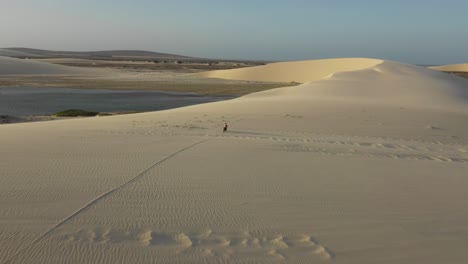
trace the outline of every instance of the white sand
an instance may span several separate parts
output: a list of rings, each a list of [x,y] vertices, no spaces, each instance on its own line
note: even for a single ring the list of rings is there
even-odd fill
[[[465,263],[468,258],[468,176],[468,111],[467,80],[419,67],[389,62],[381,62],[372,66],[357,65],[358,71],[334,74],[328,78],[293,87],[277,89],[249,95],[235,100],[143,114],[0,126],[0,263],[341,263]],[[334,60],[340,67],[353,68],[349,60]],[[225,121],[231,126],[226,134],[220,132]],[[319,69],[309,68],[308,73]]]
[[[432,69],[442,71],[462,72],[468,72],[468,63],[464,63],[466,64],[457,64],[445,65],[430,67]]]
[[[322,79],[328,77],[337,72],[353,71],[372,67],[383,62],[383,60],[359,58],[348,58],[346,59],[335,59],[319,60],[292,62],[285,62],[273,63],[261,66],[246,68],[212,71],[196,74],[195,75],[208,78],[216,78],[238,80],[277,82],[299,82],[303,83]]]
[[[71,75],[90,74],[94,75],[98,74],[104,71],[97,69],[90,69],[58,65],[50,63],[42,62],[30,59],[20,59],[0,56],[0,76],[5,75]]]

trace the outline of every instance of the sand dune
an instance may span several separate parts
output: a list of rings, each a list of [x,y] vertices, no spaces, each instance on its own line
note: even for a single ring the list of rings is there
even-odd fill
[[[263,102],[266,98],[284,103],[290,101],[293,105],[298,102],[318,100],[335,100],[341,102],[359,104],[365,103],[404,107],[451,109],[465,108],[468,104],[468,80],[463,78],[431,70],[421,67],[386,61],[373,67],[359,71],[335,73],[324,80],[309,82],[296,87],[283,88],[266,91],[246,96],[245,98],[256,98]]]
[[[44,62],[41,62],[29,59],[20,59],[5,57],[0,57],[0,75],[57,75],[80,74],[97,74],[101,71],[99,70],[78,68],[52,64]]]
[[[353,71],[368,68],[382,63],[383,61],[375,59],[355,58],[351,58],[347,59],[335,59],[319,60],[292,62],[282,62],[269,64],[261,66],[237,69],[205,72],[197,75],[200,76],[210,78],[230,79],[239,80],[257,81],[276,82],[299,82],[303,83],[322,79],[328,77],[333,74],[338,72]]]
[[[300,86],[274,89],[227,101],[143,114],[0,126],[0,170],[2,181],[0,188],[0,263],[348,263],[464,263],[468,257],[468,213],[466,209],[468,177],[468,104],[466,94],[467,80],[415,66],[383,61],[366,61],[353,71],[348,65],[345,72],[339,72],[336,66],[350,60],[308,62],[315,67],[304,70],[301,81],[310,80]],[[244,73],[251,78],[267,78],[262,70],[258,76],[245,69]],[[310,70],[329,67],[329,71],[316,74]],[[229,124],[228,133],[220,132],[225,122]]]
[[[464,63],[466,64],[459,64],[445,65],[430,67],[432,69],[442,71],[459,72],[468,72],[468,63]]]

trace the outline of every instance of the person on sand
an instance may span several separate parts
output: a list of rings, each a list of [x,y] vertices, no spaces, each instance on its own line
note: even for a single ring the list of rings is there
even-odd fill
[[[226,122],[225,125],[223,129],[223,133],[227,131],[228,127],[228,126]]]

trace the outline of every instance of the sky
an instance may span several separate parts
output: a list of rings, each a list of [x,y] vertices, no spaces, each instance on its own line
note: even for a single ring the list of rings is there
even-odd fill
[[[430,65],[468,62],[468,0],[226,0],[0,0],[0,47],[25,47],[56,50],[72,50],[81,51],[123,49],[145,50],[208,58],[266,60],[300,60],[345,57],[370,57],[416,64]]]

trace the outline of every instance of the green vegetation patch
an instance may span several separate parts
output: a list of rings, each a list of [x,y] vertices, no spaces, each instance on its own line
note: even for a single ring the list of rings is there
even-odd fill
[[[54,116],[61,117],[83,117],[96,116],[100,113],[98,112],[90,111],[74,109],[70,109],[68,110],[67,110],[55,113]]]

